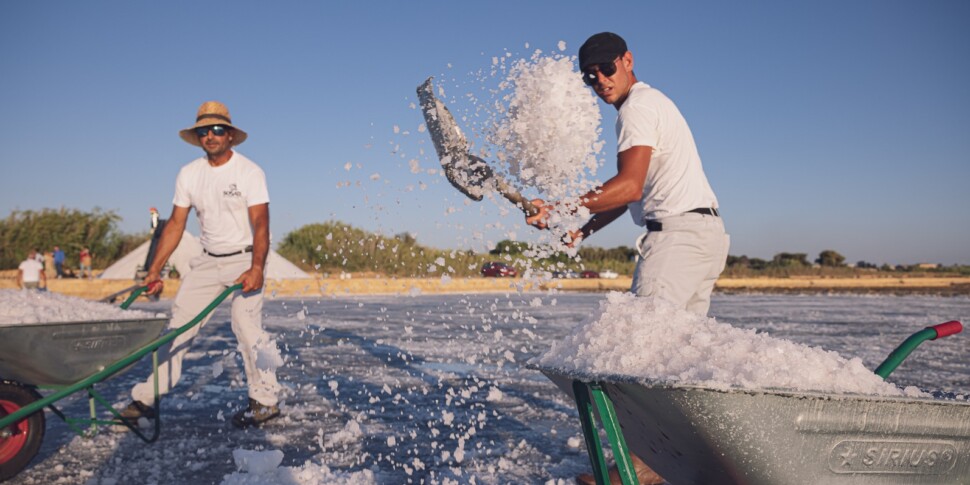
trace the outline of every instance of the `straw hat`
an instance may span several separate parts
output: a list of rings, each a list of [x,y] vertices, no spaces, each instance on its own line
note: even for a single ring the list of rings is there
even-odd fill
[[[199,106],[195,125],[180,131],[179,134],[182,139],[188,143],[197,147],[201,147],[198,137],[193,130],[199,127],[217,125],[224,125],[233,128],[233,137],[232,146],[238,145],[244,142],[248,137],[247,133],[232,124],[228,108],[223,104],[217,101],[208,101]]]

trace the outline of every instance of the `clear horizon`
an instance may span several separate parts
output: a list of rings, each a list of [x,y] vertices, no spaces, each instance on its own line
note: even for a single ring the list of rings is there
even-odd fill
[[[415,87],[432,74],[456,100],[484,90],[478,72],[489,69],[494,56],[528,57],[534,50],[555,51],[561,41],[570,56],[591,33],[608,30],[624,35],[635,57],[637,77],[670,95],[689,121],[732,238],[731,255],[770,259],[779,252],[804,253],[813,261],[823,249],[837,250],[849,262],[970,264],[969,161],[970,145],[970,4],[953,0],[928,3],[867,0],[849,3],[826,1],[803,4],[697,2],[686,5],[655,2],[618,2],[605,6],[576,2],[493,2],[485,6],[449,2],[329,4],[297,1],[281,6],[246,1],[225,5],[173,2],[150,4],[109,1],[90,4],[63,1],[0,4],[0,66],[5,74],[0,92],[0,213],[58,207],[113,210],[123,218],[118,228],[128,233],[148,230],[150,206],[169,216],[176,172],[202,152],[178,139],[177,131],[190,125],[201,101],[222,100],[250,138],[238,150],[264,167],[269,181],[274,242],[303,225],[333,219],[387,235],[410,232],[425,246],[485,250],[501,239],[535,240],[535,233],[506,201],[467,202],[435,169],[438,165],[415,104]],[[640,230],[625,216],[586,244],[603,247],[631,246]],[[614,169],[613,108],[600,103],[605,146],[599,178],[606,179]],[[457,103],[454,109],[473,115],[474,105]]]

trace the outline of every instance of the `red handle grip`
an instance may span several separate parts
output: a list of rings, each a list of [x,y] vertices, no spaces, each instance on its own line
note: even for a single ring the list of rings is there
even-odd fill
[[[961,322],[957,321],[951,321],[928,327],[936,331],[937,336],[934,340],[937,338],[942,338],[951,335],[956,334],[961,332],[963,328]]]

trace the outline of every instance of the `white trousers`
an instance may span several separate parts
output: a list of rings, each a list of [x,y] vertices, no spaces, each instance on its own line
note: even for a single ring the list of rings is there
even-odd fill
[[[274,339],[262,329],[261,316],[263,295],[261,291],[245,293],[237,291],[232,295],[231,328],[237,340],[238,348],[243,358],[249,397],[265,405],[277,405],[280,387],[276,377],[276,368],[281,362],[278,348]],[[169,328],[176,329],[193,319],[244,272],[249,269],[253,256],[249,253],[219,258],[202,254],[191,261],[191,271],[186,275],[174,300]],[[211,313],[201,322],[158,350],[159,394],[165,394],[179,382],[182,369],[182,361],[194,338],[211,317]],[[150,405],[154,399],[154,376],[150,375],[147,380],[134,386],[132,390],[132,398]]]
[[[731,238],[725,231],[723,222],[720,217],[695,213],[685,213],[659,220],[663,227],[661,231],[651,231],[641,236],[637,241],[639,256],[632,283],[631,292],[643,296],[662,298],[693,313],[707,315],[714,284],[725,266]]]

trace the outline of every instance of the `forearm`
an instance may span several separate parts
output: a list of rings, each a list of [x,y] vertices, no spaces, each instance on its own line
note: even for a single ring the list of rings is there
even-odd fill
[[[185,229],[185,221],[170,221],[165,226],[156,248],[156,254],[149,269],[149,273],[160,273],[162,269],[180,242]]]
[[[621,215],[629,203],[639,200],[642,195],[642,185],[628,180],[615,177],[609,180],[602,186],[580,197],[580,205],[587,208],[591,214],[605,214],[620,210]],[[620,215],[616,214],[611,221]]]
[[[269,236],[268,223],[254,227],[252,262],[252,267],[255,268],[264,269],[268,255],[269,247]]]
[[[251,226],[253,231],[253,241],[252,268],[264,269],[269,250],[269,215],[268,204],[261,204],[259,205],[250,207],[249,213]]]
[[[596,214],[581,228],[582,238],[585,239],[594,234],[611,223],[627,211],[627,208],[624,204],[624,206]]]

